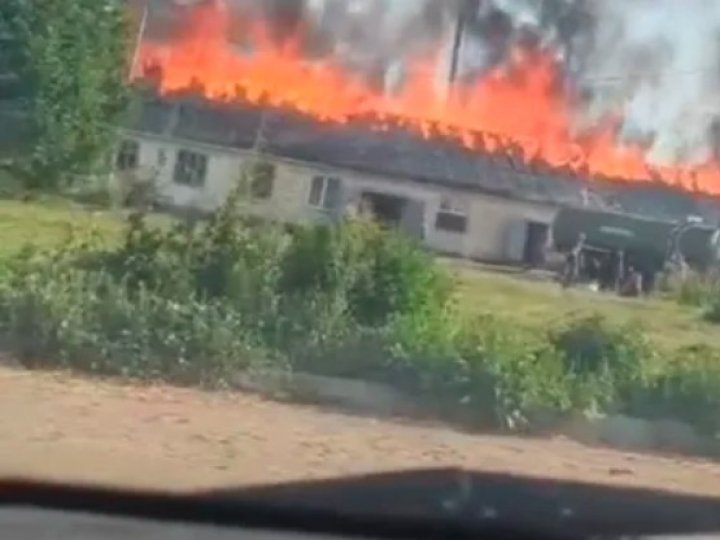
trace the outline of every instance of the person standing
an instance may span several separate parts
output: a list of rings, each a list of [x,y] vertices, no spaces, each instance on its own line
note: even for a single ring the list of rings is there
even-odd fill
[[[562,284],[563,288],[567,288],[575,284],[580,277],[581,259],[585,245],[586,239],[586,235],[581,232],[576,243],[571,250],[567,253],[564,270],[563,269]]]
[[[644,288],[643,274],[637,269],[630,265],[628,268],[627,276],[620,290],[620,296],[636,298],[643,294]]]
[[[619,292],[625,280],[625,273],[626,267],[625,258],[625,254],[623,250],[619,250],[616,254],[613,271],[614,291]]]

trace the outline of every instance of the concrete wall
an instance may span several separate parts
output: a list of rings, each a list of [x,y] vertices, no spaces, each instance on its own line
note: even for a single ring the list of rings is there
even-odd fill
[[[184,144],[160,138],[135,137],[140,143],[140,169],[145,176],[154,175],[158,191],[163,200],[178,207],[187,207],[210,211],[222,204],[234,182],[239,178],[242,159],[238,156],[212,147],[194,144]],[[208,158],[206,181],[202,187],[193,187],[174,183],[173,176],[177,154],[181,149],[204,153]]]
[[[482,260],[520,262],[527,221],[551,224],[558,209],[552,206],[518,201],[406,180],[386,178],[315,164],[302,163],[288,160],[274,160],[276,172],[272,195],[268,200],[254,202],[250,208],[252,213],[281,221],[302,222],[334,218],[333,212],[315,209],[308,203],[313,176],[324,175],[340,178],[342,186],[341,212],[347,202],[358,200],[363,192],[376,192],[403,197],[424,206],[426,224],[426,241],[430,247],[447,254]],[[177,140],[127,134],[140,142],[141,153],[139,161],[143,170],[155,169],[158,188],[163,199],[174,206],[194,208],[209,211],[221,205],[231,188],[240,177],[243,164],[249,157],[248,153]],[[205,185],[196,188],[180,185],[172,181],[177,152],[182,149],[201,152],[208,156],[208,169]],[[445,199],[465,209],[468,217],[467,230],[464,234],[435,229],[436,214]]]
[[[141,174],[154,177],[161,198],[169,204],[178,207],[212,211],[220,206],[241,177],[243,168],[251,157],[249,152],[231,151],[213,146],[156,137],[142,136],[130,133],[126,136],[140,141],[140,166]],[[326,213],[313,208],[308,203],[312,177],[322,173],[322,168],[298,166],[290,162],[277,162],[272,195],[269,199],[254,201],[250,209],[255,214],[273,219],[292,222],[306,221],[325,217]],[[173,178],[175,164],[179,150],[188,150],[205,154],[208,158],[207,174],[203,187],[193,187],[177,184]]]
[[[549,205],[542,205],[509,200],[483,197],[474,197],[471,202],[469,230],[462,254],[467,257],[487,260],[519,262],[523,256],[522,250],[525,242],[528,222],[535,222],[551,225],[557,213],[557,208]],[[520,244],[514,248],[510,245],[513,241]]]

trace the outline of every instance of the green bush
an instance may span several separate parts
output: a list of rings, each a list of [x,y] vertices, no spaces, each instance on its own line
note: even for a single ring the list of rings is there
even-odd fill
[[[387,330],[387,343],[392,346],[388,354],[394,377],[403,379],[399,384],[421,394],[425,400],[451,406],[475,423],[519,429],[526,428],[538,413],[546,411],[560,415],[572,407],[572,398],[561,357],[550,345],[542,332],[517,327],[513,322],[486,315],[461,324],[452,309],[436,313],[431,317],[413,316],[397,318]]]
[[[449,280],[427,253],[410,239],[399,233],[385,230],[373,223],[353,220],[336,227],[318,226],[302,229],[295,233],[283,263],[281,284],[283,294],[310,294],[317,292],[345,297],[352,320],[362,326],[379,327],[389,322],[392,317],[436,309],[442,310],[450,299],[452,288]]]
[[[297,227],[291,233],[279,226],[254,222],[244,217],[232,196],[230,202],[203,224],[179,223],[170,229],[150,227],[141,213],[131,214],[123,243],[109,248],[83,234],[76,234],[58,250],[44,254],[28,253],[11,264],[0,297],[5,329],[26,355],[60,359],[85,369],[186,380],[213,377],[221,370],[222,357],[246,356],[248,350],[263,349],[300,366],[328,370],[332,367],[319,361],[331,354],[359,347],[358,336],[373,334],[373,327],[386,343],[389,322],[403,316],[416,321],[444,310],[450,299],[450,285],[433,261],[410,240],[369,223],[351,222],[337,226]],[[360,363],[357,372],[374,369],[368,362],[366,370]],[[203,321],[212,321],[213,334]]]
[[[486,316],[477,319],[462,337],[461,351],[468,375],[467,380],[470,385],[471,396],[468,401],[487,401],[488,381],[492,381],[492,398],[498,422],[502,425],[519,428],[527,425],[538,411],[553,411],[559,414],[569,409],[572,405],[561,358],[539,332],[528,329],[518,328],[509,321]]]
[[[58,261],[46,256],[33,256],[17,267],[20,271],[0,289],[0,322],[5,335],[10,337],[14,346],[28,364],[58,363],[63,366],[97,373],[149,378],[157,378],[184,383],[217,383],[250,366],[264,361],[267,353],[247,332],[247,326],[238,314],[217,304],[189,300],[178,302],[143,287],[134,289],[117,282],[110,273],[77,269],[58,265]]]
[[[386,324],[392,317],[405,315],[418,314],[426,315],[431,312],[444,310],[450,299],[452,288],[447,278],[427,253],[408,238],[399,233],[387,232],[375,228],[362,247],[360,255],[363,263],[349,292],[350,308],[356,321],[363,325],[378,326]]]
[[[720,433],[720,352],[707,346],[702,345],[683,348],[671,359],[656,370],[629,403],[628,412],[641,417],[663,419],[674,419],[686,422],[708,435],[714,437]]]
[[[655,360],[655,353],[645,337],[635,326],[614,327],[601,317],[597,316],[575,318],[570,322],[551,329],[548,338],[550,343],[561,356],[564,365],[563,371],[572,382],[572,401],[578,408],[590,408],[603,411],[614,411],[622,408],[623,400],[637,388],[643,384],[649,368]]]

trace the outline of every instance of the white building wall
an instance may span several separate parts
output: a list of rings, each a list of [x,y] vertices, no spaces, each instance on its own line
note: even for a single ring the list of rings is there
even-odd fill
[[[312,207],[308,202],[313,178],[318,175],[337,177],[342,181],[343,201],[356,200],[364,191],[379,192],[421,202],[425,207],[427,227],[426,243],[435,250],[466,258],[497,261],[519,261],[523,250],[512,249],[512,241],[522,243],[528,221],[551,225],[557,212],[557,207],[490,196],[475,192],[392,178],[387,178],[321,165],[274,158],[276,172],[272,195],[268,200],[254,202],[249,208],[252,213],[262,217],[288,222],[305,222],[332,218],[332,213]],[[145,170],[155,167],[159,191],[164,200],[175,206],[188,207],[209,211],[219,207],[240,177],[244,161],[250,156],[247,152],[228,150],[212,146],[142,135],[134,137],[140,141],[140,167]],[[208,156],[207,176],[203,186],[197,188],[176,184],[172,178],[178,151],[183,149],[203,153]],[[445,198],[467,209],[467,229],[465,234],[439,230],[435,226],[436,214]]]
[[[513,229],[519,228],[524,234],[529,221],[551,225],[557,213],[557,207],[550,205],[531,203],[490,196],[466,190],[448,188],[404,180],[384,178],[361,173],[311,165],[284,165],[285,185],[295,185],[295,191],[305,189],[305,194],[300,200],[306,202],[312,176],[319,173],[338,176],[344,181],[345,199],[355,199],[364,191],[373,191],[424,202],[428,224],[426,241],[430,247],[442,252],[467,258],[501,261],[521,261],[519,257],[511,257],[509,242]],[[465,234],[440,230],[435,227],[435,219],[442,202],[446,198],[464,204],[467,209],[468,224]],[[307,207],[298,211],[308,211]]]
[[[471,204],[470,222],[466,242],[463,248],[462,255],[471,258],[485,260],[518,262],[522,260],[522,251],[518,252],[511,244],[512,240],[518,241],[524,244],[528,223],[533,222],[546,224],[550,226],[553,222],[557,213],[557,208],[547,205],[536,204],[490,197],[473,197]],[[514,233],[519,230],[522,236],[513,240]]]
[[[145,176],[154,176],[159,193],[163,200],[173,206],[211,211],[221,206],[233,188],[241,178],[243,167],[251,156],[249,152],[227,150],[214,146],[144,135],[127,134],[140,142],[139,165]],[[272,195],[268,200],[254,201],[249,210],[256,215],[281,221],[300,222],[327,217],[325,212],[315,209],[308,204],[312,177],[323,172],[323,167],[309,167],[288,162],[276,161],[276,173]],[[208,157],[207,175],[202,187],[192,187],[179,184],[174,181],[174,170],[178,153],[182,149],[204,154]]]
[[[228,152],[192,143],[185,144],[160,138],[142,138],[140,146],[140,165],[142,170],[150,170],[154,167],[155,180],[160,196],[171,204],[180,207],[185,207],[208,211],[215,209],[221,205],[235,181],[239,178],[242,157]],[[178,184],[173,179],[175,163],[180,150],[188,150],[205,154],[208,158],[206,181],[202,187],[194,187]]]

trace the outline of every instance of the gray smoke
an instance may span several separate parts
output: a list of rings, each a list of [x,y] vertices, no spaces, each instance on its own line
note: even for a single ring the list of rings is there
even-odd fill
[[[223,0],[235,14],[264,17],[280,39],[302,26],[307,56],[317,58],[332,56],[388,92],[400,87],[408,72],[410,59],[440,48],[444,57],[434,74],[440,100],[450,72],[450,60],[459,10],[464,10],[464,33],[457,76],[459,83],[475,79],[508,60],[508,52],[517,46],[543,48],[555,54],[568,86],[584,96],[576,111],[577,129],[581,131],[609,117],[623,118],[619,135],[626,141],[644,143],[649,149],[651,158],[658,163],[703,161],[715,150],[720,112],[720,0]],[[152,0],[156,6],[195,3],[208,0]]]
[[[480,3],[480,18],[495,10],[509,19],[504,49],[497,52],[487,40],[487,32],[476,32],[469,36],[463,52],[465,70],[476,73],[504,59],[507,48],[518,43],[523,33],[536,35],[538,44],[549,47],[557,56],[571,85],[585,97],[576,111],[577,130],[588,128],[607,118],[622,118],[619,137],[626,142],[642,143],[648,149],[651,162],[662,164],[703,162],[717,153],[717,120],[720,116],[720,1],[712,0],[490,0]]]
[[[597,24],[591,49],[584,60],[580,76],[581,82],[596,90],[585,111],[591,119],[617,111],[623,116],[622,136],[630,140],[648,140],[651,160],[660,163],[691,162],[706,160],[714,150],[710,133],[713,122],[720,114],[720,3],[715,0],[605,0],[596,3],[594,15]]]

